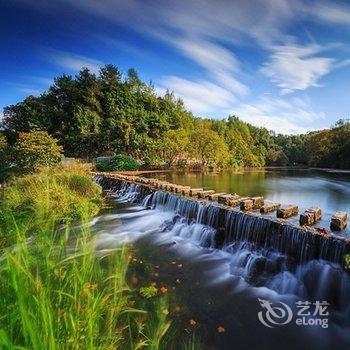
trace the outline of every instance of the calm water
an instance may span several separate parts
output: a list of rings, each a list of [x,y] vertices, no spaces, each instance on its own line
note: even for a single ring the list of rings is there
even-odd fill
[[[218,192],[235,193],[244,196],[263,196],[266,200],[283,204],[296,204],[303,210],[313,206],[320,206],[323,212],[323,220],[316,226],[329,228],[330,218],[335,211],[345,211],[350,213],[350,174],[342,173],[330,173],[325,171],[277,169],[269,170],[264,170],[247,170],[241,173],[228,172],[214,173],[204,173],[196,172],[188,173],[180,172],[149,174],[146,176],[160,178],[178,184],[214,189]],[[350,227],[343,234],[350,236]],[[295,217],[290,221],[297,222],[299,218]]]

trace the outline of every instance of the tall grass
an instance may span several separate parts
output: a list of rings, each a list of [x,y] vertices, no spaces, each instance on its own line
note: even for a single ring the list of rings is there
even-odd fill
[[[92,182],[88,167],[82,164],[76,163],[72,163],[69,167],[65,166],[44,169],[40,172],[16,178],[10,182],[9,187],[4,190],[3,196],[3,200],[0,206],[0,248],[12,243],[15,238],[18,238],[18,228],[26,236],[31,235],[35,235],[39,232],[45,230],[51,230],[61,223],[68,224],[78,221],[86,221],[100,209],[102,202],[100,194],[102,189]]]
[[[128,247],[122,247],[113,253],[102,255],[96,254],[94,240],[86,226],[82,225],[79,231],[73,230],[72,222],[78,220],[85,222],[99,209],[101,202],[98,196],[100,189],[94,184],[84,168],[74,167],[69,169],[57,168],[14,180],[6,191],[1,206],[1,229],[2,249],[0,259],[0,348],[9,349],[136,349],[143,348],[156,349],[165,348],[161,341],[171,325],[163,311],[167,300],[157,296],[153,302],[153,307],[143,310],[137,308],[138,303],[136,293],[130,289],[126,281],[126,274],[128,267]],[[65,225],[57,231],[57,224]]]

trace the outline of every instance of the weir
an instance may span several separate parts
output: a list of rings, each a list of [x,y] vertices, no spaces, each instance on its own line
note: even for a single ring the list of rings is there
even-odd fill
[[[134,204],[139,214],[143,209],[145,217],[154,218],[154,226],[145,228],[145,221],[134,221],[131,230],[153,232],[161,240],[165,240],[166,244],[181,246],[182,242],[188,242],[208,252],[224,256],[228,261],[230,275],[243,281],[254,288],[261,287],[265,290],[282,295],[289,300],[326,300],[332,306],[334,316],[340,324],[350,326],[350,275],[342,266],[344,254],[350,253],[349,242],[343,238],[339,238],[329,233],[323,234],[310,227],[299,227],[279,219],[244,211],[208,200],[201,200],[159,189],[159,183],[148,179],[143,179],[144,183],[118,175],[110,175],[95,173],[95,181],[101,185],[109,196],[115,197],[118,203]]]
[[[230,245],[234,246],[241,242],[249,242],[256,249],[267,249],[279,252],[293,259],[296,264],[303,264],[311,260],[321,259],[336,263],[343,264],[344,255],[350,253],[350,242],[345,238],[336,236],[329,232],[309,227],[302,227],[291,224],[284,220],[275,219],[250,212],[241,211],[238,209],[207,200],[199,200],[157,189],[154,179],[145,179],[146,184],[137,181],[143,179],[134,176],[128,177],[124,175],[114,174],[95,173],[96,178],[102,187],[118,195],[120,199],[126,202],[142,203],[147,208],[162,208],[174,212],[174,222],[181,217],[189,223],[194,222],[214,229],[212,236],[201,242],[202,246],[220,249],[225,249]]]

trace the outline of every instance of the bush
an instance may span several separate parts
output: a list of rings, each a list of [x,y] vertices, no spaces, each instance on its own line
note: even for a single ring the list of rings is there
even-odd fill
[[[52,137],[45,131],[31,131],[27,133],[20,133],[17,141],[13,149],[13,162],[18,166],[18,171],[23,173],[37,171],[42,167],[55,165],[59,163],[62,157],[62,147],[58,145],[57,140]]]
[[[151,154],[151,155],[146,156],[144,160],[144,166],[147,168],[155,168],[160,167],[165,164],[164,163],[161,158],[155,155]]]
[[[131,157],[121,154],[117,154],[119,155],[114,156],[108,161],[109,160],[104,160],[97,163],[96,168],[99,171],[134,171],[139,169],[139,165],[138,162]]]

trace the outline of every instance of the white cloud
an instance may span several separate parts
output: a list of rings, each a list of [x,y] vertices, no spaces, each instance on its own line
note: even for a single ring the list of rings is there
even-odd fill
[[[194,113],[201,116],[210,116],[210,114],[231,107],[236,100],[234,95],[225,89],[207,80],[193,81],[174,76],[164,78],[157,88],[158,94],[163,94],[168,87],[173,90],[175,95],[183,99],[187,107]]]
[[[171,41],[176,47],[180,49],[183,54],[198,64],[206,70],[209,76],[214,83],[224,88],[233,93],[241,95],[245,95],[249,92],[249,88],[237,79],[235,75],[239,75],[240,69],[240,64],[233,52],[221,46],[203,39],[183,38],[172,38]]]
[[[69,70],[74,72],[78,72],[83,67],[89,68],[92,73],[97,73],[103,64],[101,61],[84,56],[78,55],[70,52],[66,52],[57,50],[48,50],[47,56],[51,63]]]
[[[350,25],[350,5],[341,4],[334,2],[330,2],[326,1],[322,2],[318,1],[312,6],[307,9],[313,17],[323,21],[335,24]]]
[[[313,126],[313,122],[317,120],[319,121],[325,119],[324,113],[312,111],[308,99],[294,98],[290,100],[278,98],[270,98],[262,97],[254,104],[243,104],[231,112],[246,121],[254,125],[266,127],[267,129],[277,131],[275,132],[286,134],[300,134],[315,129]]]
[[[316,55],[325,49],[316,45],[302,46],[292,45],[276,46],[270,57],[269,61],[265,63],[260,71],[279,87],[281,88],[283,93],[287,93],[297,90],[304,90],[311,86],[317,86],[318,81],[325,75],[331,71],[335,62],[334,59],[326,57],[317,57]]]

